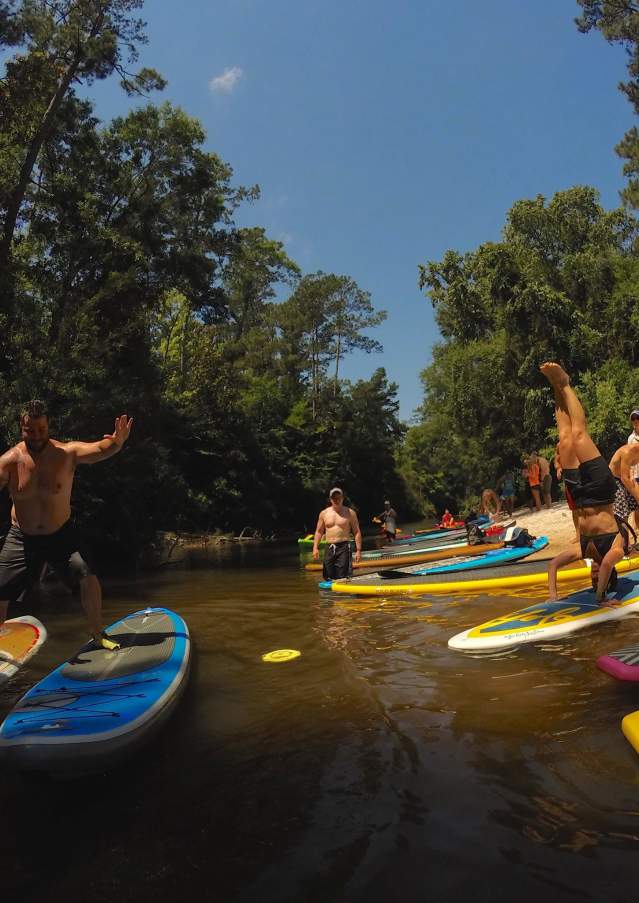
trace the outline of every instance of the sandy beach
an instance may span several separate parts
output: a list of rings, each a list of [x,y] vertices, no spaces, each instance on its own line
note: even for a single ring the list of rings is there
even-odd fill
[[[565,501],[554,502],[550,509],[532,512],[527,507],[514,510],[513,516],[518,526],[524,527],[535,537],[548,536],[549,544],[546,548],[532,556],[527,560],[542,559],[552,557],[568,547],[570,543],[575,541],[575,531],[572,518],[572,514]]]

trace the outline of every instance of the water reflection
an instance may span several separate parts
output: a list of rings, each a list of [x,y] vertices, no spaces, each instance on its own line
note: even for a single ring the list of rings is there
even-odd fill
[[[0,792],[0,826],[6,899],[43,901],[85,897],[89,885],[94,900],[190,898],[250,901],[387,901],[400,895],[406,901],[537,899],[541,891],[551,900],[633,899],[639,829],[639,760],[619,731],[621,716],[639,705],[636,690],[615,683],[593,667],[597,654],[636,641],[637,622],[621,622],[558,641],[482,656],[463,655],[447,649],[447,638],[463,629],[536,600],[532,595],[359,598],[318,593],[316,580],[301,571],[295,550],[231,547],[213,569],[169,572],[133,582],[106,583],[106,604],[111,620],[150,603],[176,608],[189,622],[196,646],[196,663],[189,692],[171,727],[143,755],[115,773],[87,783],[61,785],[5,779]],[[0,698],[2,710],[84,640],[77,602],[66,600],[40,612],[50,630],[50,642]],[[299,649],[302,657],[284,664],[264,664],[262,653],[279,648]]]

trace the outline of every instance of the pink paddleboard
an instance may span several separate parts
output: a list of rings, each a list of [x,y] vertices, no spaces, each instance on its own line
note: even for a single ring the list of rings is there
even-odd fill
[[[639,643],[624,649],[607,654],[599,657],[596,661],[597,666],[603,671],[616,679],[624,681],[639,681]]]

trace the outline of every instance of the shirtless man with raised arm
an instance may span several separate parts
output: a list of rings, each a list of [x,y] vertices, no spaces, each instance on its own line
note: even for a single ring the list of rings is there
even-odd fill
[[[556,408],[555,413],[559,435],[559,456],[563,470],[563,478],[574,500],[580,530],[579,543],[554,558],[550,563],[548,572],[550,600],[558,599],[556,577],[558,568],[581,557],[593,559],[591,578],[599,605],[615,605],[614,601],[607,601],[606,593],[614,567],[624,555],[624,539],[619,530],[613,511],[616,487],[612,473],[589,434],[584,410],[570,383],[568,375],[556,362],[546,362],[539,367],[553,389]]]
[[[320,512],[314,537],[313,550],[313,558],[318,561],[319,553],[319,542],[325,532],[328,545],[324,556],[323,567],[323,575],[325,579],[330,580],[351,576],[352,569],[350,541],[351,530],[354,536],[356,548],[355,557],[356,562],[361,561],[362,536],[356,513],[343,504],[343,491],[335,486],[328,494],[332,505]]]
[[[20,415],[21,441],[0,457],[0,487],[7,486],[12,499],[11,526],[0,554],[0,625],[6,618],[8,605],[38,580],[43,565],[46,561],[67,584],[79,584],[82,604],[94,642],[106,649],[112,650],[120,647],[102,633],[101,612],[101,586],[83,555],[81,538],[71,520],[71,493],[76,465],[102,462],[120,451],[129,436],[133,421],[125,415],[116,418],[114,432],[95,442],[60,442],[50,437],[47,407],[42,401],[34,400],[26,405]]]

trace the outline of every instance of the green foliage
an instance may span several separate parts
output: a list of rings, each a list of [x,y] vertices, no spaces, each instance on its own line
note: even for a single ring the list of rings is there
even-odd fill
[[[537,368],[548,358],[562,362],[581,391],[595,439],[606,454],[623,442],[629,412],[639,398],[639,317],[637,299],[639,288],[639,262],[635,256],[638,222],[623,210],[604,211],[593,188],[576,187],[546,200],[542,197],[517,202],[509,212],[501,243],[487,243],[465,256],[449,250],[441,261],[420,266],[420,286],[429,292],[444,341],[435,347],[432,364],[423,371],[424,401],[420,412],[421,422],[409,431],[401,455],[401,472],[420,497],[440,510],[445,506],[461,507],[484,488],[493,485],[507,467],[517,471],[523,454],[535,448],[548,448],[554,437],[553,408],[549,391]]]
[[[17,440],[17,408],[31,396],[49,400],[53,434],[62,438],[97,438],[112,430],[114,416],[124,411],[135,417],[134,434],[123,454],[104,467],[80,469],[74,496],[81,520],[102,551],[130,564],[157,529],[191,530],[253,526],[269,531],[312,525],[328,488],[340,479],[362,510],[377,511],[386,492],[401,504],[401,489],[393,453],[401,434],[395,389],[381,371],[353,386],[339,378],[340,363],[351,350],[379,351],[382,347],[365,333],[385,317],[350,277],[323,273],[304,277],[281,243],[270,238],[261,227],[237,229],[232,218],[238,206],[259,196],[259,188],[234,186],[232,168],[204,146],[206,137],[199,122],[171,104],[146,104],[104,125],[96,120],[90,103],[78,99],[73,86],[116,74],[129,94],[164,86],[154,70],[127,71],[144,39],[144,24],[134,16],[141,0],[0,0],[0,46],[17,48],[0,83],[0,213],[4,218],[4,279],[0,301],[0,431],[7,445]]]
[[[639,10],[636,4],[630,0],[577,0],[583,11],[582,15],[575,20],[580,32],[586,33],[593,29],[599,30],[609,43],[620,44],[626,51],[628,62],[627,67],[630,78],[627,82],[622,82],[619,87],[631,104],[635,113],[639,115]],[[626,133],[615,150],[624,161],[624,173],[628,178],[628,185],[621,193],[623,199],[630,208],[639,209],[639,133],[636,127],[632,127]]]

